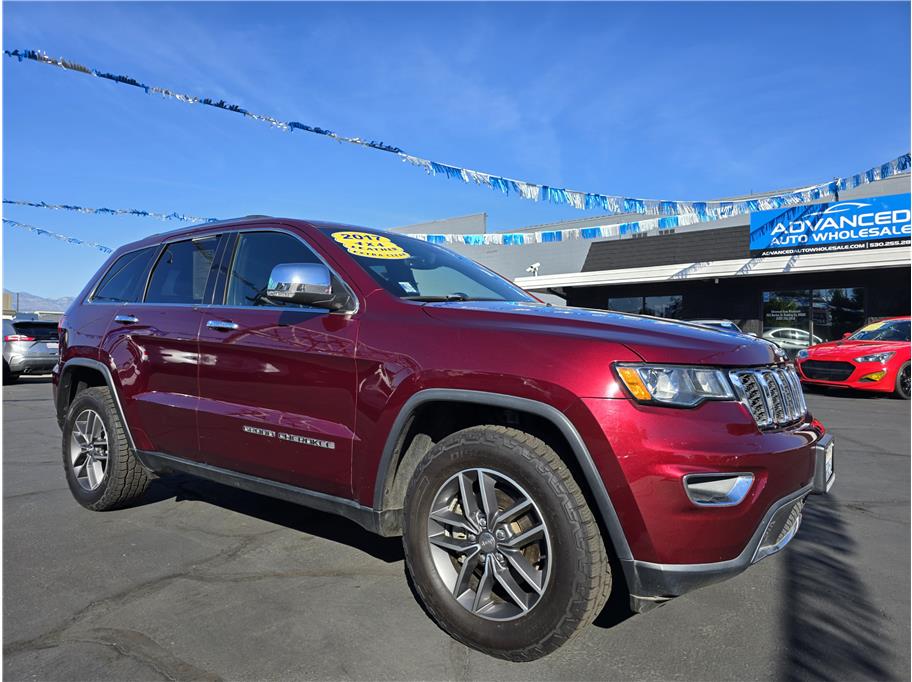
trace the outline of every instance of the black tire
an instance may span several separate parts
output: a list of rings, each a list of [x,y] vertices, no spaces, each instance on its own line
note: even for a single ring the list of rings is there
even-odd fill
[[[82,506],[95,511],[106,511],[127,506],[142,496],[152,478],[134,455],[129,445],[127,434],[111,393],[107,387],[93,387],[80,391],[70,404],[63,426],[62,453],[67,482],[74,497]],[[96,489],[88,490],[77,480],[71,453],[71,441],[76,419],[90,409],[100,418],[106,432],[107,452],[107,462],[103,477]]]
[[[895,384],[895,391],[894,395],[898,398],[906,400],[910,400],[910,362],[905,362],[897,373]]]
[[[447,436],[429,450],[418,466],[408,488],[404,513],[404,546],[406,563],[415,591],[430,615],[443,630],[462,643],[492,656],[513,661],[530,661],[551,653],[592,622],[602,609],[611,591],[611,572],[605,546],[597,523],[569,469],[553,450],[541,440],[512,428],[489,425],[469,428]],[[531,609],[511,620],[499,621],[485,619],[458,603],[434,566],[428,534],[431,505],[443,485],[458,473],[473,467],[487,469],[506,476],[519,484],[537,506],[548,529],[551,545],[550,570],[541,595]]]
[[[17,382],[19,378],[20,374],[15,374],[11,372],[8,364],[4,360],[3,371],[3,384],[13,384]]]

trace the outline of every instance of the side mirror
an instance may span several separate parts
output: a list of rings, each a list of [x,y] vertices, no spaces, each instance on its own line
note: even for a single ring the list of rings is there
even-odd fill
[[[851,332],[845,332],[842,336],[843,339],[845,339],[851,336]]]
[[[298,304],[316,307],[332,308],[335,301],[332,289],[330,270],[323,263],[287,263],[277,265],[272,269],[266,293],[266,297],[272,301]]]

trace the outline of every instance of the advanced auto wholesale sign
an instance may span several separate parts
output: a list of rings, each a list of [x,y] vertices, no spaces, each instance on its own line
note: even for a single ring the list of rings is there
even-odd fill
[[[800,206],[756,212],[750,215],[750,250],[752,256],[779,256],[800,253],[850,250],[909,245],[912,228],[910,224],[910,193]]]

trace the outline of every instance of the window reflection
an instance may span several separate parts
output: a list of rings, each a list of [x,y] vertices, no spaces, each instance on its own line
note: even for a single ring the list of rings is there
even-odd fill
[[[609,297],[608,308],[614,311],[627,313],[642,314],[673,319],[681,319],[683,315],[683,295],[669,295],[667,296],[625,297]]]
[[[842,338],[845,333],[851,332],[864,324],[864,289],[851,287],[808,290],[769,291],[763,293],[763,338],[778,344],[793,359],[798,351],[812,345]]]

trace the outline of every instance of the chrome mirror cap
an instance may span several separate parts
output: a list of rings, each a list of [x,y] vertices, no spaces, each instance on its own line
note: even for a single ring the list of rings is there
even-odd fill
[[[330,271],[323,263],[286,263],[277,265],[272,269],[265,297],[277,302],[293,303],[318,307],[331,307],[334,300]]]

